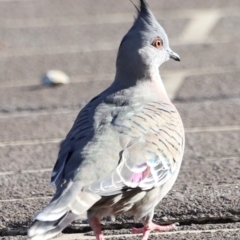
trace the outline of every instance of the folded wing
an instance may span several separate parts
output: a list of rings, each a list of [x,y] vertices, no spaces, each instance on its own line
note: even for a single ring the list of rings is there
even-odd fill
[[[182,123],[178,113],[174,107],[170,104],[155,102],[145,105],[141,110],[131,115],[117,117],[112,123],[113,125],[120,134],[120,139],[123,148],[120,157],[119,165],[107,176],[85,187],[86,190],[105,196],[117,194],[126,189],[139,187],[144,190],[147,190],[164,184],[173,174],[181,162],[184,148],[184,135]]]

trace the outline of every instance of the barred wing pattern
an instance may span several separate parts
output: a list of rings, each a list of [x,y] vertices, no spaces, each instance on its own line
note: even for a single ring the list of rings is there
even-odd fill
[[[94,183],[87,187],[91,192],[97,193],[103,196],[107,196],[117,194],[122,191],[122,189],[139,187],[144,190],[147,190],[161,185],[167,182],[167,181],[181,164],[184,147],[184,132],[182,123],[179,115],[176,109],[171,103],[153,102],[142,107],[141,111],[137,112],[130,117],[118,117],[112,122],[113,126],[120,134],[120,139],[123,148],[120,161],[117,167],[106,177]]]

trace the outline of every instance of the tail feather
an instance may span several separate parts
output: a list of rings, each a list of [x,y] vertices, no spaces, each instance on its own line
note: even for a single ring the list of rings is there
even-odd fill
[[[75,182],[69,181],[64,188],[58,188],[56,193],[51,201],[36,217],[37,220],[44,221],[55,221],[62,217],[67,212],[71,210],[69,205],[71,205],[73,201],[74,202],[78,195],[81,191],[82,186],[79,182]]]
[[[33,224],[28,231],[28,236],[33,240],[42,240],[49,239],[55,236],[59,233],[77,217],[86,213],[89,208],[94,204],[101,198],[99,195],[88,192],[83,192],[81,184],[78,182],[69,182],[63,187],[58,189],[55,195],[49,204],[36,216],[36,220]]]
[[[46,240],[51,238],[57,235],[73,221],[76,219],[77,215],[72,213],[73,212],[67,212],[63,217],[55,221],[46,221],[44,222],[36,220],[33,224],[28,231],[28,236],[33,240]]]
[[[55,221],[62,217],[66,212],[70,211],[77,215],[80,215],[84,213],[94,204],[101,198],[100,196],[95,194],[83,192],[80,192],[80,193],[72,195],[71,198],[61,197],[61,199],[55,200],[50,202],[48,206],[47,206],[37,215],[35,219],[37,220],[44,221]]]

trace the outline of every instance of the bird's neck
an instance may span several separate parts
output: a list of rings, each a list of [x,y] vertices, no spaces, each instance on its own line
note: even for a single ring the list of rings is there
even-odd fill
[[[121,69],[117,69],[115,77],[113,84],[116,87],[122,89],[132,87],[141,84],[145,85],[147,84],[152,85],[156,87],[158,91],[164,98],[169,99],[164,85],[160,75],[158,67],[154,67],[154,68],[149,69],[143,73],[143,71],[121,71]]]
[[[152,83],[157,86],[159,87],[159,91],[161,91],[161,95],[162,95],[168,99],[169,98],[166,90],[164,85],[160,74],[159,69],[157,66],[156,68],[152,68],[149,73],[150,73],[150,78]]]

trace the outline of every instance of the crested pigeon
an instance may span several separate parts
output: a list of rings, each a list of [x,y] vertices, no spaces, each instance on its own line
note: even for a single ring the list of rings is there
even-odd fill
[[[56,192],[49,204],[35,217],[35,221],[28,231],[28,235],[32,240],[47,239],[54,237],[79,216],[86,214],[97,240],[104,240],[100,224],[102,218],[108,216],[115,216],[119,214],[128,214],[143,222],[143,228],[134,228],[132,233],[143,233],[143,240],[147,240],[151,231],[164,231],[173,229],[176,225],[161,226],[152,222],[155,207],[170,190],[177,178],[182,160],[185,142],[183,125],[179,114],[168,96],[159,73],[159,66],[171,58],[180,62],[180,57],[170,49],[167,35],[154,16],[145,0],[139,0],[140,4],[137,8],[137,16],[132,26],[122,40],[118,52],[116,63],[116,74],[113,83],[104,91],[89,102],[80,112],[65,139],[61,144],[57,160],[52,173],[52,182],[56,187]]]

